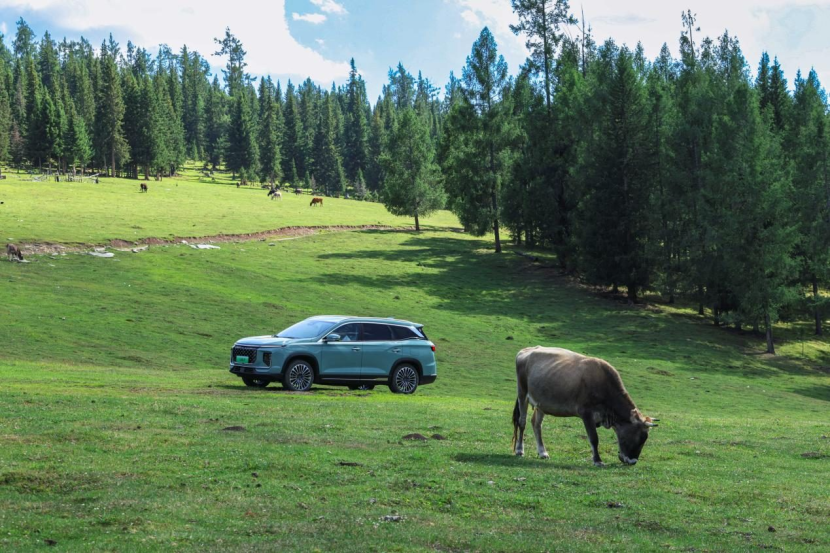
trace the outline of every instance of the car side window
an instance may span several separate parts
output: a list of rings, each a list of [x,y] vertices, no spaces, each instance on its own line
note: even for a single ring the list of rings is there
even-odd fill
[[[363,333],[364,331],[364,341],[387,341],[392,340],[392,332],[389,326],[381,324],[364,324]]]
[[[391,326],[394,340],[407,340],[416,339],[420,338],[411,328],[402,326]]]
[[[332,332],[341,335],[341,341],[346,342],[352,342],[360,340],[360,323],[350,323],[339,327]]]

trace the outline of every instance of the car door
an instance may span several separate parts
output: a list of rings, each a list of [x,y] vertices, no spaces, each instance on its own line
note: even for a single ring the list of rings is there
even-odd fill
[[[395,340],[391,329],[389,325],[377,323],[363,323],[363,355],[361,377],[367,379],[386,378],[396,361],[405,355],[406,341]]]
[[[333,379],[350,377],[359,378],[361,371],[362,352],[361,323],[348,323],[333,330],[328,334],[340,334],[341,340],[336,342],[328,341],[323,343],[321,349],[320,377],[324,379]]]

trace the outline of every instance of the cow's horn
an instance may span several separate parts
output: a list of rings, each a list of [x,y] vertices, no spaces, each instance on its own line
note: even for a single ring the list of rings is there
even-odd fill
[[[645,422],[646,426],[651,427],[655,427],[660,426],[657,424],[652,423],[654,422]]]

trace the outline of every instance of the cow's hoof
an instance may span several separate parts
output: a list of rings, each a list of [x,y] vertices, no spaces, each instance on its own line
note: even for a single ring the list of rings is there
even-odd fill
[[[523,457],[524,454],[523,451],[516,451],[514,456]]]
[[[605,466],[605,464],[603,462],[599,461],[600,462],[595,462],[593,463],[595,467],[602,468],[606,467]]]
[[[546,452],[543,453],[539,455],[540,459],[549,459],[550,457],[548,453]]]

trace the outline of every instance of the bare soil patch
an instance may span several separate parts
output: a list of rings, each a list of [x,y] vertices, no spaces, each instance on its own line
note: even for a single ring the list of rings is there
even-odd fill
[[[229,242],[262,241],[270,239],[282,240],[314,235],[323,232],[339,232],[372,230],[385,231],[412,231],[415,227],[395,227],[384,225],[337,225],[335,226],[294,226],[252,233],[162,238],[150,237],[132,241],[121,239],[114,239],[105,244],[75,244],[71,245],[47,242],[18,244],[25,255],[49,255],[84,252],[94,248],[134,248],[139,246],[188,244],[195,243],[218,243]]]

